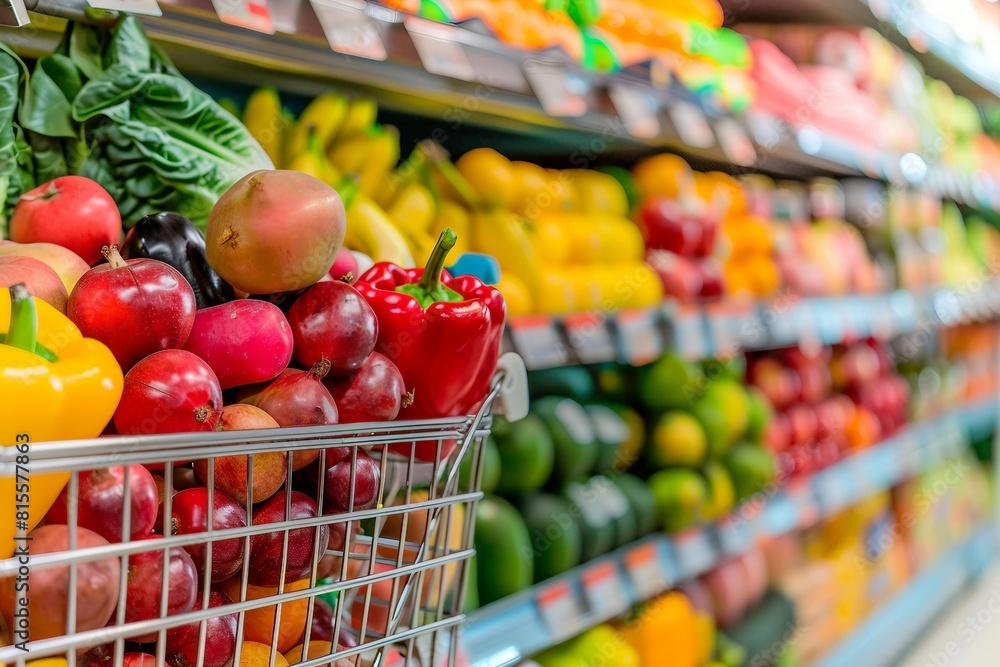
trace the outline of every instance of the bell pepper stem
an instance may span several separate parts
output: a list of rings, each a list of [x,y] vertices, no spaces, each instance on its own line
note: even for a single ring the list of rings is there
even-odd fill
[[[9,288],[11,304],[10,326],[6,338],[5,345],[25,350],[34,354],[36,349],[38,330],[37,312],[33,297],[27,290],[25,284],[17,283]]]
[[[458,237],[450,227],[442,231],[426,265],[424,272],[419,282],[397,286],[396,291],[411,295],[420,303],[421,307],[425,309],[435,302],[458,302],[463,300],[462,295],[442,283],[441,277],[448,252],[454,247]]]
[[[450,227],[441,232],[429,258],[419,284],[429,294],[440,288],[441,284],[441,274],[443,270],[448,252],[454,248],[458,237]]]

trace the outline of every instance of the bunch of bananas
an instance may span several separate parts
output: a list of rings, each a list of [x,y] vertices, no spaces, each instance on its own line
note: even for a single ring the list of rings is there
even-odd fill
[[[333,92],[320,95],[309,103],[296,120],[284,107],[277,91],[269,87],[257,89],[250,97],[243,112],[243,122],[278,167],[306,173],[336,188],[344,198],[347,216],[347,227],[344,246],[370,256],[375,261],[389,261],[404,267],[415,267],[415,256],[422,262],[434,244],[426,245],[424,239],[413,238],[410,221],[417,207],[410,192],[399,192],[407,198],[387,196],[397,178],[395,168],[400,158],[400,141],[395,127],[376,124],[377,106],[374,100],[367,98],[350,98]]]

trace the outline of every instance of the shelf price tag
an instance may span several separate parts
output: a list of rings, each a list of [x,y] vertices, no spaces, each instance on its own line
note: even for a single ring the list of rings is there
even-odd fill
[[[613,338],[607,322],[607,316],[604,312],[574,313],[564,317],[563,323],[569,343],[582,363],[594,363],[607,362],[616,360],[617,354]]]
[[[94,9],[109,10],[141,15],[156,16],[162,16],[162,11],[157,0],[88,0],[88,5]]]
[[[652,362],[661,356],[664,348],[664,341],[658,327],[658,312],[654,310],[628,310],[617,313],[616,322],[621,358],[634,366],[639,366]]]
[[[407,16],[403,22],[425,69],[430,73],[467,81],[476,81],[476,75],[463,46],[456,38],[459,29],[453,26],[411,16]]]
[[[540,591],[536,599],[541,617],[554,643],[560,642],[577,634],[586,629],[585,612],[581,602],[573,592],[571,585],[567,582],[562,581],[551,584]]]
[[[589,568],[582,573],[583,590],[590,612],[600,619],[606,619],[615,617],[627,612],[630,606],[629,601],[622,587],[622,581],[619,575],[616,565],[613,561],[605,561]]]
[[[730,514],[719,520],[715,526],[716,537],[722,552],[727,555],[737,555],[745,552],[754,542],[756,538],[756,527],[753,518],[749,520],[740,516]]]
[[[537,60],[528,60],[523,63],[522,67],[529,84],[546,113],[553,117],[581,117],[589,110],[585,95],[589,86],[585,80],[567,71],[565,67],[556,63]]]
[[[332,50],[339,53],[380,61],[387,60],[387,52],[379,31],[377,22],[364,12],[365,3],[361,0],[311,0],[312,6]]]
[[[667,112],[680,138],[685,144],[697,148],[711,148],[715,143],[715,136],[702,110],[693,104],[685,101],[677,101],[667,107]]]
[[[689,578],[697,576],[709,570],[715,564],[717,557],[706,530],[697,526],[685,530],[673,536],[672,542],[679,563],[682,578]]]
[[[529,316],[512,319],[509,324],[510,334],[516,352],[520,354],[529,369],[539,369],[565,365],[569,360],[566,346],[561,339],[558,330],[550,318],[546,316]]]
[[[659,560],[658,546],[656,542],[648,541],[633,548],[625,554],[624,559],[627,574],[633,590],[638,601],[648,600],[663,592],[673,585],[661,570]]]
[[[705,329],[703,312],[697,305],[687,304],[680,304],[669,316],[673,326],[673,346],[684,359],[691,361],[701,360],[708,355],[708,341]]]
[[[661,126],[657,115],[659,107],[654,97],[635,87],[619,82],[612,82],[609,87],[609,95],[618,113],[628,132],[633,136],[639,139],[652,139],[658,137],[661,131]]]
[[[266,0],[211,0],[219,18],[222,22],[268,34],[274,34],[275,30],[271,13]]]
[[[730,358],[736,355],[740,350],[734,318],[729,308],[723,303],[712,303],[707,305],[705,313],[713,347],[713,356],[717,358]]]
[[[786,497],[797,509],[797,524],[800,529],[814,525],[819,518],[820,514],[809,478],[803,477],[797,477],[790,481],[786,490]]]
[[[758,157],[756,150],[747,132],[735,118],[727,117],[715,122],[715,133],[722,149],[729,160],[735,164],[746,167],[755,166]]]

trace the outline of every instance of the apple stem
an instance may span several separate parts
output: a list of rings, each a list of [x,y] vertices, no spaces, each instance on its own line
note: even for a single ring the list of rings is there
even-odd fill
[[[127,265],[126,261],[122,258],[117,245],[111,246],[103,246],[101,252],[105,259],[107,259],[112,268],[121,268]]]
[[[320,357],[322,358],[310,368],[309,373],[319,380],[327,376],[327,375],[331,369],[332,365],[330,361],[324,357]]]
[[[348,284],[352,284],[354,281],[354,277],[353,272],[349,271],[343,275],[340,280]]]
[[[413,404],[415,397],[415,390],[410,390],[405,394],[401,403],[401,408],[406,408]]]
[[[194,411],[195,420],[203,424],[208,418],[211,413],[211,408],[208,406],[201,406]]]
[[[52,181],[47,189],[38,195],[24,195],[19,199],[26,201],[46,200],[54,197],[59,194],[59,190],[56,186],[54,181]]]

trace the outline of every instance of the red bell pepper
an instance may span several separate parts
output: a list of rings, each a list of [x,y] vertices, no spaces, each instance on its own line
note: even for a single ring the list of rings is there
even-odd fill
[[[443,270],[446,255],[454,246],[457,237],[450,228],[442,232],[425,268],[405,269],[388,262],[379,262],[363,274],[354,285],[373,308],[379,323],[376,350],[391,359],[402,374],[407,390],[413,391],[413,402],[400,413],[399,419],[423,419],[466,415],[475,411],[489,391],[499,355],[506,312],[504,300],[499,290],[471,276],[453,277]],[[422,442],[417,445],[416,458],[423,461],[434,460],[437,442]],[[446,442],[441,455],[446,456],[454,445]]]

